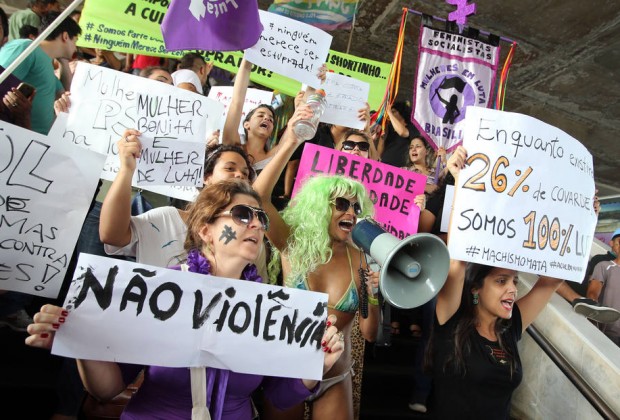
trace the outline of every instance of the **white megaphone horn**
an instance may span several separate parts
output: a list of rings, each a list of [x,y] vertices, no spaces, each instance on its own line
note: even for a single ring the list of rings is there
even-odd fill
[[[355,244],[374,259],[381,267],[379,286],[380,292],[384,299],[393,306],[402,309],[410,309],[420,306],[429,301],[437,294],[447,279],[450,258],[448,250],[444,242],[435,235],[423,233],[413,235],[401,240],[387,232],[372,219],[367,218],[357,222],[352,231],[352,239]]]

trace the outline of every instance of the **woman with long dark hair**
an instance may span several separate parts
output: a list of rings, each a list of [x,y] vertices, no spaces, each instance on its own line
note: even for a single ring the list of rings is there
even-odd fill
[[[518,297],[517,285],[519,280],[517,271],[509,269],[451,260],[447,281],[437,296],[433,333],[427,353],[432,360],[434,387],[432,399],[432,412],[435,418],[442,419],[454,418],[465,419],[508,419],[512,392],[520,384],[523,374],[517,344],[523,333],[543,309],[563,280],[540,276],[530,292],[522,297]],[[466,150],[460,146],[448,161],[448,168],[456,179],[466,160]]]

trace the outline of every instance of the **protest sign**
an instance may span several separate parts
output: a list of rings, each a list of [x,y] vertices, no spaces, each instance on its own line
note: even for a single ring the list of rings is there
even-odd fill
[[[417,195],[424,194],[424,187],[426,183],[426,176],[379,162],[310,143],[306,143],[301,158],[292,196],[302,187],[305,180],[310,177],[320,175],[342,175],[357,180],[365,186],[375,209],[375,220],[381,224],[386,231],[401,239],[417,232],[420,209],[414,204],[414,200]]]
[[[160,29],[160,25],[167,10],[167,4],[163,2],[137,3],[131,0],[117,0],[113,2],[105,0],[89,0],[84,6],[80,20],[82,32],[77,44],[82,47],[98,48],[133,54],[144,54],[179,59],[186,51],[166,51]],[[327,60],[328,69],[370,83],[369,103],[372,109],[376,109],[380,106],[385,91],[391,63],[384,63],[330,50]],[[300,89],[301,83],[255,65],[254,64],[250,77],[251,81],[293,97]],[[215,66],[237,74],[243,54],[239,52],[205,51],[198,51],[208,60],[212,61]]]
[[[592,157],[584,146],[561,130],[528,116],[477,107],[468,107],[464,132],[468,164],[459,175],[450,230],[449,250],[452,258],[581,282],[588,260],[597,218],[593,208],[594,186]]]
[[[414,105],[411,120],[434,149],[442,147],[449,152],[463,142],[463,128],[467,106],[487,107],[491,103],[499,57],[499,47],[480,40],[422,26],[420,33],[418,65],[413,95]]]
[[[51,353],[67,357],[173,367],[191,367],[206,366],[259,375],[321,379],[324,354],[320,347],[327,316],[327,294],[276,286],[235,279],[229,279],[144,265],[81,253],[75,275],[64,306],[71,313],[56,335]]]
[[[83,222],[95,192],[105,156],[62,142],[50,142],[42,135],[4,122],[0,122],[0,189],[0,278],[3,290],[12,290],[48,298],[56,298],[59,292]]]
[[[322,30],[286,17],[264,11],[259,11],[261,22],[264,29],[255,45],[245,50],[245,57],[249,61],[269,70],[317,88],[320,84],[320,80],[317,75],[319,69],[326,60],[332,40],[332,36]]]
[[[191,186],[198,187],[203,186],[203,173],[205,149],[204,145],[196,142],[176,141],[171,142],[169,138],[161,137],[152,138],[141,136],[142,150],[140,157],[137,162],[133,183],[142,188],[151,185]]]
[[[77,145],[108,155],[101,178],[112,181],[120,167],[116,142],[120,139],[127,128],[137,129],[145,134],[170,137],[204,144],[207,134],[219,128],[222,105],[203,96],[159,82],[84,63],[78,63],[73,78],[71,89],[71,105],[66,129],[62,138]],[[179,189],[171,189],[163,195],[186,199],[186,195],[180,196],[176,193]]]
[[[368,83],[362,82],[353,78],[329,72],[326,75],[326,79],[322,87],[326,92],[326,108],[321,116],[320,121],[325,123],[360,129],[364,128],[365,122],[359,120],[358,111],[366,106],[368,98],[369,87]]]
[[[273,96],[273,92],[271,92],[259,89],[248,88],[243,106],[241,119],[238,130],[240,134],[244,134],[243,125],[243,120],[248,113],[259,105],[264,104],[271,105]],[[221,119],[221,125],[220,129],[223,129],[229,106],[232,100],[233,88],[232,86],[212,86],[209,92],[208,97],[222,104],[224,108]]]

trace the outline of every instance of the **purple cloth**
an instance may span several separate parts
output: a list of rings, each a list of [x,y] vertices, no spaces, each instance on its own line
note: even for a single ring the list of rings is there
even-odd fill
[[[202,0],[173,0],[164,18],[161,27],[166,49],[172,51],[191,49],[222,51],[234,51],[248,48],[256,44],[263,29],[260,21],[257,1],[227,0],[206,1]]]
[[[171,420],[182,419],[191,419],[192,404],[190,374],[190,370],[186,368],[172,368],[153,366],[148,366],[145,371],[144,380],[138,391],[132,398],[121,415],[121,419],[126,420],[148,419],[159,418]],[[278,408],[283,409],[291,407],[301,402],[311,395],[312,391],[305,387],[300,379],[269,377],[257,375],[235,373],[228,371],[229,377],[225,392],[225,398],[221,414],[221,420],[246,420],[252,418],[251,395],[259,386],[263,386],[265,395]],[[126,383],[130,383],[136,376],[142,366],[134,365],[121,365]],[[217,418],[212,411],[213,419]]]

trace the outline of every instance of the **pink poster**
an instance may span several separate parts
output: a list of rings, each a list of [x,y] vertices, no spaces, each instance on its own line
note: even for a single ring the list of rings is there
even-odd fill
[[[374,219],[380,223],[386,231],[401,239],[417,232],[420,209],[414,204],[414,197],[424,193],[424,187],[426,183],[426,176],[372,160],[306,142],[301,159],[293,191],[293,197],[307,177],[325,174],[335,174],[347,176],[360,182],[365,186],[374,205],[375,214]]]

